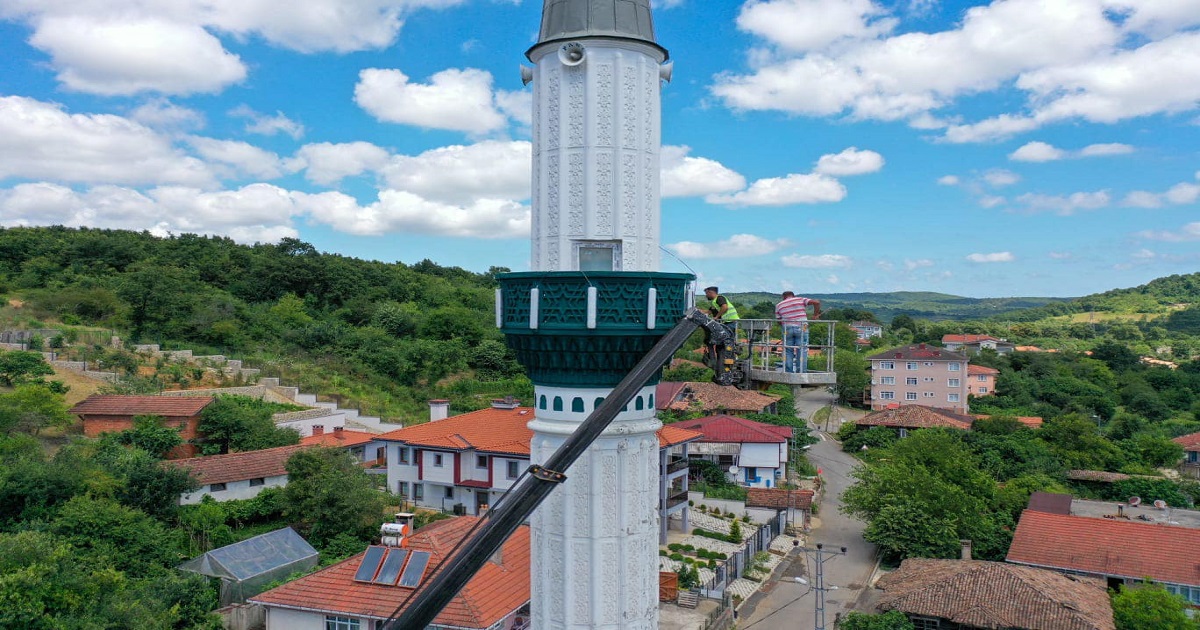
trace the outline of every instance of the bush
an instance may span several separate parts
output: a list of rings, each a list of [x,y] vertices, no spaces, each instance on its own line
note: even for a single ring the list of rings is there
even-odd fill
[[[745,512],[742,517],[742,521],[745,523],[749,523],[751,522],[751,518],[748,512]]]
[[[691,552],[695,551],[695,547],[693,545],[687,544],[683,544],[681,547],[682,550],[686,552]]]
[[[668,550],[673,551],[671,552],[679,551],[682,547],[682,545],[678,543],[671,543],[667,545]]]
[[[743,538],[742,535],[742,529],[740,523],[736,520],[731,523],[730,531],[728,538],[730,542],[741,543]]]
[[[708,568],[715,570],[718,566],[718,562],[714,559],[710,559],[707,564]]]
[[[663,557],[667,557],[669,555],[668,554],[667,550],[661,549],[659,549],[659,555]]]
[[[684,558],[682,554],[678,553],[671,553],[668,557],[672,560],[682,562]]]

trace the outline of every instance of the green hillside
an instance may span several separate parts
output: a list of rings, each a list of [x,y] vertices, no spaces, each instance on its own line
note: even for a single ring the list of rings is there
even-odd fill
[[[870,311],[883,322],[890,322],[896,315],[905,314],[915,318],[934,320],[960,320],[989,318],[1041,306],[1071,302],[1074,298],[1017,297],[1007,298],[971,298],[932,292],[901,292],[886,293],[858,293],[806,294],[806,296],[821,300],[823,309],[853,309]],[[728,294],[736,303],[751,306],[765,302],[775,303],[780,299],[778,294],[761,292]]]

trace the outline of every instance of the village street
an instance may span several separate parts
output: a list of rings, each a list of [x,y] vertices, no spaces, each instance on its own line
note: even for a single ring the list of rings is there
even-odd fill
[[[822,439],[807,451],[809,460],[821,470],[826,486],[815,525],[807,540],[807,548],[815,550],[815,543],[823,543],[825,551],[838,552],[843,545],[848,549],[845,555],[826,555],[824,566],[827,590],[825,603],[825,628],[832,630],[836,614],[851,610],[863,591],[875,565],[875,548],[861,538],[864,524],[840,513],[840,494],[853,483],[850,473],[858,461],[840,449],[840,445],[824,434],[814,431]],[[814,617],[817,595],[813,590],[816,558],[815,552],[806,555],[795,551],[775,573],[776,582],[769,584],[741,608],[737,625],[740,630],[796,630],[816,627]],[[797,400],[797,410],[804,418],[811,418],[814,412],[828,404],[832,397],[825,389],[807,392]],[[842,411],[844,415],[856,417],[862,413]],[[795,577],[803,577],[809,584],[797,583]]]

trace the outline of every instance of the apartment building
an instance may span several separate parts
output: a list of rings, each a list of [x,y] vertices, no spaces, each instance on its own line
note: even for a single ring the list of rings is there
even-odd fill
[[[873,410],[912,404],[944,409],[963,414],[969,413],[967,401],[969,387],[967,355],[920,343],[890,350],[867,357],[871,363],[871,388],[870,403]]]
[[[967,371],[969,383],[968,386],[969,393],[975,396],[987,396],[994,395],[995,391],[995,382],[999,372],[997,369],[978,365],[969,365]]]

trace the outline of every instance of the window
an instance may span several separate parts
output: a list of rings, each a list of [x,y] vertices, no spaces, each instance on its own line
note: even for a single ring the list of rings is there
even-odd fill
[[[956,393],[950,393],[952,394],[948,394],[947,401],[950,402],[959,402],[960,400],[960,395]]]
[[[979,394],[987,394],[988,392],[988,388],[984,387],[978,387],[977,389]]]
[[[922,617],[912,617],[910,620],[915,630],[940,630],[940,620],[936,618]]]
[[[986,382],[987,380],[987,375],[977,375],[977,380],[981,382]]]
[[[214,483],[210,485],[210,492],[216,492],[225,491],[227,486],[226,483]]]
[[[894,376],[886,376],[880,378],[880,384],[887,385],[894,385],[896,381]]]
[[[923,392],[923,396],[927,398],[933,398],[935,397],[935,393],[931,392]]]
[[[895,391],[881,391],[879,394],[879,398],[883,400],[891,400],[895,398]]]
[[[918,381],[917,377],[907,377],[906,380],[906,385],[913,386],[917,385]]]
[[[403,464],[409,464],[409,449],[402,446],[398,448],[398,455],[397,459],[398,463]]]
[[[894,362],[890,361],[882,361],[879,365],[879,369],[886,370],[894,370],[895,366]]]
[[[915,370],[919,369],[919,365],[918,362],[907,362],[906,365],[906,369],[909,370]]]
[[[327,616],[325,618],[325,630],[360,630],[360,623],[359,619],[355,618],[335,616]]]
[[[405,481],[399,481],[398,484],[398,494],[402,497],[408,498],[409,494],[409,483]]]
[[[923,381],[926,382],[934,382],[936,378],[932,377],[923,377]]]
[[[477,468],[488,468],[488,457],[480,455],[481,456],[477,456]]]
[[[1187,451],[1187,461],[1190,463],[1195,463],[1200,462],[1200,452],[1194,451]]]
[[[454,499],[454,489],[451,485],[444,488],[444,494],[445,498],[450,499]]]
[[[577,413],[582,413],[585,411],[585,407],[583,399],[579,397],[575,397],[572,401],[572,412]]]
[[[956,378],[952,378],[947,380],[947,387],[960,387],[961,385],[960,379]]]
[[[905,399],[909,401],[913,401],[917,400],[917,393],[915,392],[906,392],[906,394]]]
[[[620,271],[619,251],[620,245],[616,243],[576,243],[579,271]]]
[[[922,364],[927,367],[931,367],[934,366],[934,363],[930,361],[927,361]]]
[[[259,486],[263,486],[265,483],[265,478],[253,478],[249,480],[249,486],[254,487]]]
[[[424,489],[422,483],[413,483],[413,498],[416,500],[424,500]]]
[[[948,370],[952,372],[957,372],[961,370],[961,364],[958,362],[950,362],[948,365]]]
[[[433,467],[443,467],[443,455],[439,453],[433,453]]]
[[[507,464],[507,471],[506,471],[508,479],[516,479],[519,475],[519,462],[515,461],[508,461]]]

